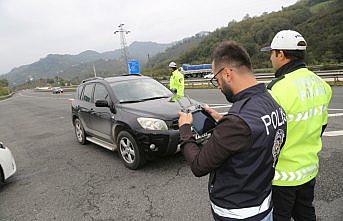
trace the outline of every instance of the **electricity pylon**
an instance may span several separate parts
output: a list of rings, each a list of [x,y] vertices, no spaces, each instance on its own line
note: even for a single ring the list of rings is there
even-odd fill
[[[129,73],[128,66],[128,52],[127,48],[125,35],[130,33],[130,31],[123,28],[124,24],[121,24],[117,27],[120,28],[113,33],[116,34],[120,33],[121,48],[122,56],[124,63],[125,61],[125,66],[123,67],[126,67],[127,73]]]

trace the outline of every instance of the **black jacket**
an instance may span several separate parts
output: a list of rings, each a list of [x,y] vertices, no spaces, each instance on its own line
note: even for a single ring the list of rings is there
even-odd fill
[[[233,105],[228,113],[219,122],[208,142],[200,149],[195,142],[191,132],[190,125],[183,125],[180,129],[182,144],[182,151],[193,172],[197,176],[202,176],[211,173],[209,184],[209,190],[211,202],[217,206],[227,209],[237,209],[253,207],[261,205],[271,192],[271,183],[275,172],[274,167],[280,150],[285,141],[286,129],[285,115],[281,107],[275,102],[266,89],[264,84],[259,84],[242,91],[235,96]],[[267,210],[254,216],[248,218],[245,220],[260,220],[272,209],[270,204]],[[219,220],[235,220],[233,219],[225,219],[214,212],[214,217]]]

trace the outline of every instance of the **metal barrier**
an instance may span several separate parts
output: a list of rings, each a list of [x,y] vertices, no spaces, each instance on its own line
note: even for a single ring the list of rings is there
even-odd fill
[[[328,82],[332,82],[333,81],[334,83],[341,82],[343,81],[343,70],[334,70],[330,71],[315,71],[316,74]],[[213,87],[210,81],[210,79],[192,79],[188,80],[189,79],[185,80],[185,86],[192,86],[190,87],[199,86],[206,86]],[[259,82],[263,83],[267,83],[274,79],[274,73],[258,73],[254,75],[258,81]],[[166,81],[160,81],[162,84],[167,85],[169,84],[169,81],[164,80]]]

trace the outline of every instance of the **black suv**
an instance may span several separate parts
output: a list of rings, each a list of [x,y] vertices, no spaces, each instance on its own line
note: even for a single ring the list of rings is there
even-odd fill
[[[179,138],[178,123],[178,112],[184,107],[199,103],[184,97],[175,100],[175,95],[163,85],[157,81],[149,77],[137,75],[128,75],[106,78],[94,78],[86,80],[77,88],[76,96],[72,103],[72,118],[75,129],[76,136],[79,143],[84,144],[88,141],[99,145],[113,151],[117,149],[122,160],[125,166],[131,169],[136,169],[143,165],[147,159],[157,156],[164,156],[173,154],[178,151]]]

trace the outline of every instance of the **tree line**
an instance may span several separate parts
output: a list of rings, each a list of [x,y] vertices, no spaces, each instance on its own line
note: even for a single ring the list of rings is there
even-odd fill
[[[234,40],[244,46],[250,55],[255,68],[266,68],[271,67],[269,59],[269,54],[260,52],[260,48],[269,45],[276,33],[281,30],[288,29],[296,30],[302,34],[308,43],[306,62],[310,65],[343,63],[343,1],[339,0],[302,0],[291,6],[282,9],[281,11],[269,13],[265,13],[261,16],[253,17],[246,15],[242,21],[230,21],[227,26],[216,30],[206,37],[194,47],[190,47],[187,51],[179,54],[175,54],[163,61],[159,60],[159,63],[150,64],[151,68],[145,69],[145,73],[159,73],[164,77],[167,73],[167,67],[165,66],[169,61],[173,60],[180,64],[194,64],[211,63],[210,58],[213,48],[219,43],[225,40]],[[162,68],[161,64],[165,65]]]

